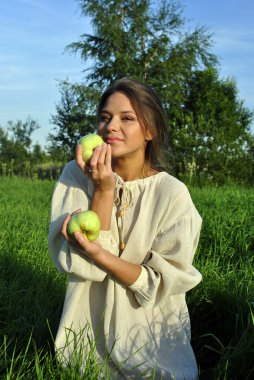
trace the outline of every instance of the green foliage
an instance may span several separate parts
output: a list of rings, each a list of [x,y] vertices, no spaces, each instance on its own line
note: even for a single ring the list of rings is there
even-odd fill
[[[95,131],[96,127],[96,105],[100,96],[95,91],[77,84],[72,84],[67,81],[59,82],[61,97],[60,103],[56,107],[57,114],[51,116],[51,123],[55,125],[54,129],[56,133],[52,133],[48,135],[48,141],[47,150],[53,160],[58,161],[66,162],[74,157],[75,151],[75,147],[79,138],[84,135]]]
[[[24,123],[20,120],[15,121],[17,122],[10,121],[7,123],[8,125],[7,129],[12,132],[13,137],[14,141],[18,142],[20,145],[27,149],[29,149],[32,143],[32,141],[31,136],[34,131],[40,128],[39,124],[34,120],[29,117],[28,117],[26,121]]]
[[[193,68],[203,64],[212,64],[216,58],[206,50],[210,43],[210,37],[203,28],[197,29],[192,34],[183,34],[181,30],[184,24],[182,16],[182,9],[177,2],[162,1],[153,6],[147,1],[126,1],[100,2],[80,1],[82,13],[91,18],[94,31],[93,35],[83,34],[80,42],[75,42],[67,47],[70,51],[80,53],[83,60],[92,62],[92,66],[86,72],[85,84],[72,86],[64,81],[62,89],[71,97],[72,104],[67,114],[73,111],[79,120],[78,125],[86,124],[86,128],[96,128],[95,119],[91,120],[91,115],[95,115],[96,106],[100,95],[107,85],[115,79],[124,76],[128,76],[147,81],[157,89],[163,99],[172,99],[177,100],[177,107],[181,103],[183,92],[180,88]],[[66,131],[71,140],[67,142],[72,151],[81,127],[68,122],[67,117],[64,127],[58,123],[66,107],[63,98],[57,108],[57,113],[52,120],[54,124],[58,126],[58,131],[55,140],[51,134],[50,138],[54,143],[58,141],[64,147],[66,139],[61,135],[61,131]],[[70,131],[73,127],[76,131],[76,136]],[[168,108],[167,101],[164,107]],[[188,69],[184,66],[188,63]]]
[[[80,3],[82,14],[91,17],[94,35],[82,34],[81,41],[72,43],[68,47],[71,51],[80,53],[83,60],[92,59],[92,66],[87,75],[88,82],[97,86],[101,89],[115,79],[126,75],[156,83],[156,87],[161,90],[170,83],[184,80],[189,70],[202,64],[209,65],[217,60],[207,49],[211,45],[210,37],[204,28],[197,28],[193,33],[184,33],[183,29],[185,22],[182,15],[183,8],[178,1],[160,1],[155,4],[145,0],[133,1],[128,0],[122,1],[117,0],[108,2],[102,1],[82,1]]]
[[[156,3],[145,0],[133,1],[92,1],[79,0],[82,15],[90,17],[93,28],[93,34],[84,33],[78,42],[74,42],[66,47],[69,51],[80,54],[82,61],[91,65],[85,71],[84,84],[73,84],[63,81],[60,88],[62,98],[52,119],[56,133],[49,136],[49,151],[59,157],[59,152],[64,151],[71,159],[77,140],[80,136],[96,129],[96,105],[101,93],[109,83],[118,78],[128,76],[144,81],[153,86],[161,97],[168,118],[169,138],[165,145],[168,167],[171,173],[193,184],[213,183],[220,184],[233,180],[240,183],[253,182],[253,139],[250,132],[250,125],[254,114],[238,99],[236,84],[233,80],[220,80],[218,76],[218,64],[216,56],[211,53],[212,37],[204,27],[196,28],[192,31],[187,31],[186,22],[183,16],[183,7],[179,1],[171,0],[162,0]]]
[[[1,178],[0,185],[0,327],[0,379],[82,379],[80,373],[74,366],[63,370],[54,356],[53,341],[61,315],[65,292],[66,278],[56,270],[50,259],[47,247],[47,239],[51,198],[55,182],[12,178]],[[192,197],[203,219],[203,224],[200,242],[194,264],[203,276],[203,281],[187,295],[192,325],[192,342],[200,369],[200,380],[252,380],[254,372],[253,362],[254,346],[254,313],[253,304],[254,294],[253,261],[254,235],[253,218],[254,198],[253,189],[232,186],[217,188],[213,187],[191,188]],[[92,342],[87,353],[87,370],[91,379],[96,379],[99,371],[94,355],[94,342]]]
[[[18,168],[16,169],[20,171],[26,161],[27,161],[29,154],[25,146],[21,143],[13,138],[9,138],[8,134],[4,129],[0,128],[0,160],[2,168],[2,172],[7,173],[6,170],[7,164],[11,163],[11,169],[15,168],[14,167],[14,162],[16,163],[17,161]]]
[[[52,157],[45,152],[38,143],[32,145],[32,140],[31,136],[34,131],[39,128],[37,122],[28,117],[25,122],[18,120],[15,122],[9,121],[5,129],[0,127],[0,176],[21,176],[33,178],[57,178],[59,174],[59,171],[68,158],[67,156],[63,161],[55,159],[52,163]]]
[[[174,129],[174,141],[178,142],[174,146],[174,154],[178,174],[185,173],[185,177],[189,170],[188,166],[195,161],[195,180],[202,183],[208,178],[215,184],[225,183],[228,179],[234,180],[235,182],[246,183],[252,179],[253,182],[253,155],[250,154],[251,148],[253,149],[253,142],[250,131],[250,126],[253,115],[238,99],[236,85],[233,80],[219,80],[217,71],[213,68],[195,72],[188,86],[188,98],[185,106],[182,110],[181,118],[178,122],[178,127]]]

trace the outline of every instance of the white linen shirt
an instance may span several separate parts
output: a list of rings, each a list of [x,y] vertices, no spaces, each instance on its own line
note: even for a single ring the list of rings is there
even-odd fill
[[[71,333],[79,335],[77,346],[82,347],[88,345],[88,337],[84,330],[89,325],[89,337],[95,340],[97,358],[103,358],[110,351],[112,369],[122,366],[115,379],[148,379],[153,372],[155,379],[167,379],[188,380],[197,378],[197,365],[190,342],[190,324],[188,311],[185,299],[185,293],[201,281],[201,274],[193,267],[192,262],[199,238],[201,225],[201,218],[192,201],[189,192],[184,184],[166,172],[160,172],[150,177],[124,182],[116,174],[116,198],[121,188],[121,202],[127,201],[127,207],[124,217],[124,223],[119,217],[119,199],[114,202],[110,231],[101,231],[98,240],[103,247],[115,255],[120,255],[119,245],[120,241],[119,234],[122,233],[126,246],[120,256],[125,260],[142,266],[141,274],[131,286],[127,287],[115,280],[112,276],[95,264],[82,253],[67,242],[60,233],[63,221],[67,214],[79,209],[85,210],[89,208],[93,192],[93,183],[78,167],[74,160],[66,165],[54,190],[51,208],[51,220],[49,232],[49,251],[57,269],[68,275],[68,283],[62,315],[55,343],[57,352],[61,352],[66,361],[73,360],[75,345]]]

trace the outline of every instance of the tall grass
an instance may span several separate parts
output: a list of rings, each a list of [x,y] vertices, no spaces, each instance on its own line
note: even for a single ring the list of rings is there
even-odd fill
[[[65,277],[57,272],[50,260],[47,248],[47,239],[51,198],[54,185],[54,181],[43,181],[2,177],[0,183],[0,374],[0,379],[82,379],[79,371],[74,368],[62,369],[54,358],[53,339],[56,333],[63,305],[66,281]],[[200,369],[200,380],[250,379],[254,377],[253,355],[254,351],[254,278],[253,269],[254,247],[254,192],[250,189],[230,186],[222,188],[191,188],[191,195],[203,219],[203,225],[200,242],[194,264],[203,274],[203,282],[187,295],[192,325],[193,345]],[[101,369],[94,356],[92,346],[87,356],[90,373],[86,379],[98,379]]]
[[[196,264],[204,276],[202,283],[189,294],[193,331],[193,342],[201,368],[202,378],[207,379],[250,379],[254,378],[253,356],[254,352],[254,322],[253,318],[254,282],[253,262],[254,256],[254,193],[252,189],[230,186],[232,187],[193,189],[192,193],[193,198],[203,218],[203,226],[200,243],[196,258]]]
[[[57,321],[60,317],[65,288],[65,279],[57,273],[49,259],[47,251],[47,240],[49,216],[49,206],[53,188],[54,182],[33,181],[22,179],[10,179],[2,177],[0,184],[0,287],[0,366],[2,373],[14,370],[14,367],[23,368],[26,364],[30,367],[30,358],[28,354],[35,348],[31,342],[31,338],[39,349],[37,353],[41,358],[41,350],[45,349],[52,352],[52,339],[48,325],[50,325],[53,335],[57,327]],[[8,378],[19,378],[16,373],[15,377],[5,377]]]

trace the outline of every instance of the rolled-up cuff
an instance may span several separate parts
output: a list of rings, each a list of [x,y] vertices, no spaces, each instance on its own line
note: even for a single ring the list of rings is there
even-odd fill
[[[133,291],[136,299],[142,307],[146,308],[150,308],[153,305],[156,292],[160,282],[160,274],[156,272],[154,272],[152,268],[148,267],[149,266],[142,265],[141,268],[141,272],[139,276],[135,282],[129,286],[129,289]]]

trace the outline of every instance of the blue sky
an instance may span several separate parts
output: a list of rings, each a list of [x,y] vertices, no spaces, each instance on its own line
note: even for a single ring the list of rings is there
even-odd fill
[[[33,140],[44,146],[48,134],[53,127],[49,122],[50,116],[55,113],[55,107],[59,99],[58,80],[69,78],[70,81],[81,81],[83,77],[82,71],[84,67],[79,55],[71,55],[65,52],[65,48],[70,42],[78,41],[81,34],[92,30],[87,19],[81,16],[78,0],[0,0],[0,126],[5,127],[8,120],[20,120],[25,121],[28,116],[37,121],[42,127],[33,134]],[[220,63],[220,78],[232,77],[236,80],[240,98],[244,100],[247,108],[254,109],[254,5],[253,0],[186,0],[181,2],[186,6],[183,15],[189,20],[187,25],[190,29],[196,26],[206,26],[213,36],[214,45],[213,52],[218,56]]]

